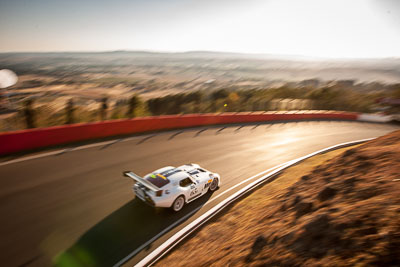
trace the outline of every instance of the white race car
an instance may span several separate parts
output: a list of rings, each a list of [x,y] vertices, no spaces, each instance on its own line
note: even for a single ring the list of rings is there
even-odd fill
[[[202,196],[209,191],[215,191],[220,185],[220,175],[201,168],[198,164],[187,164],[176,168],[170,166],[159,169],[147,175],[143,178],[130,171],[123,172],[124,176],[129,177],[136,181],[133,187],[133,191],[138,198],[154,207],[162,207],[171,208],[175,211],[181,210],[185,203],[188,203]]]

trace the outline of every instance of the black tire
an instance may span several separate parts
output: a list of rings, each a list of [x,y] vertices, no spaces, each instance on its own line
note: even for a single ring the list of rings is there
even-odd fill
[[[209,188],[211,192],[213,192],[218,189],[218,178],[214,178],[210,185],[210,188]]]
[[[180,211],[183,207],[185,203],[185,199],[183,195],[181,195],[177,197],[174,201],[171,207],[171,209],[175,212],[176,212]]]

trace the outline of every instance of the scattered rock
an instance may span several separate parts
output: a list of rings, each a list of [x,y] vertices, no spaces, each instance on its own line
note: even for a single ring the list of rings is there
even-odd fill
[[[353,187],[355,183],[355,182],[358,180],[354,177],[346,179],[343,181],[346,186],[350,186]]]
[[[320,167],[316,167],[312,172],[312,174],[318,174],[322,171]]]
[[[322,202],[332,198],[336,195],[337,191],[337,190],[331,187],[327,186],[317,195],[318,200],[320,200]]]
[[[338,212],[340,209],[338,208],[332,208],[330,209],[329,210],[330,213]]]
[[[304,257],[320,258],[327,254],[330,249],[334,249],[334,247],[339,245],[344,242],[341,239],[341,233],[334,228],[331,223],[331,218],[326,214],[320,214],[315,217],[303,227],[304,231],[296,238],[292,244],[288,244],[296,253],[300,254]]]
[[[368,228],[363,228],[356,231],[355,233],[362,236],[368,235],[372,235],[377,233],[377,231],[376,227],[366,227]]]
[[[255,256],[257,256],[261,251],[267,243],[267,241],[265,237],[263,236],[258,236],[254,242],[252,246],[251,251],[246,257],[245,261],[247,262],[251,262]]]
[[[356,198],[363,200],[368,199],[375,196],[379,194],[379,192],[378,188],[374,187],[370,187],[368,188],[362,189],[356,192]]]
[[[369,167],[373,164],[369,161],[361,161],[357,164],[357,168],[362,169],[364,169]]]
[[[334,228],[337,230],[342,231],[346,229],[351,227],[351,224],[344,222],[345,223],[341,223],[335,224]]]
[[[324,180],[326,183],[330,183],[332,179],[332,176],[326,176],[325,175]]]
[[[294,233],[293,232],[289,232],[291,233],[286,234],[281,237],[280,241],[284,243],[289,243],[290,240],[294,237]]]
[[[233,247],[231,246],[226,246],[228,247],[224,247],[223,250],[229,250]]]
[[[320,214],[312,219],[311,221],[304,226],[305,232],[311,235],[315,235],[315,233],[320,233],[326,230],[330,227],[330,221],[331,221],[330,217],[326,214]]]
[[[306,181],[310,179],[310,176],[309,175],[305,175],[301,177],[301,180]]]
[[[301,196],[297,195],[296,196],[293,201],[291,205],[294,206],[301,201],[302,197],[301,199]]]
[[[354,148],[352,149],[347,150],[344,152],[342,157],[347,157],[354,154],[356,151]]]
[[[286,211],[287,207],[285,203],[283,204],[282,204],[279,210],[280,211]]]
[[[306,214],[311,212],[313,207],[313,204],[310,202],[299,202],[295,207],[296,213],[296,217],[298,218]]]
[[[370,158],[366,155],[362,154],[359,153],[356,158],[358,161],[364,161]]]

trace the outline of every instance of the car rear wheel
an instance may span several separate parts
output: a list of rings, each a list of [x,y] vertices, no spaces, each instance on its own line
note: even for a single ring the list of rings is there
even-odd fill
[[[172,207],[173,211],[177,212],[181,210],[183,208],[185,201],[183,196],[180,196],[176,198],[172,205]]]
[[[212,182],[211,183],[210,187],[210,191],[215,191],[218,187],[218,178],[214,178]]]

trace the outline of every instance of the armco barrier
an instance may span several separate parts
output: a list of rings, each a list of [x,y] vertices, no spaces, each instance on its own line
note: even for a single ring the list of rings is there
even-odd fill
[[[212,114],[178,115],[136,118],[132,119],[116,120],[94,123],[77,124],[19,131],[2,133],[0,135],[0,155],[3,155],[28,150],[86,140],[113,136],[180,128],[184,128],[208,125],[272,121],[298,120],[321,119],[352,120],[357,120],[358,113],[337,112],[305,111],[303,112],[275,112],[253,113],[234,113]]]

